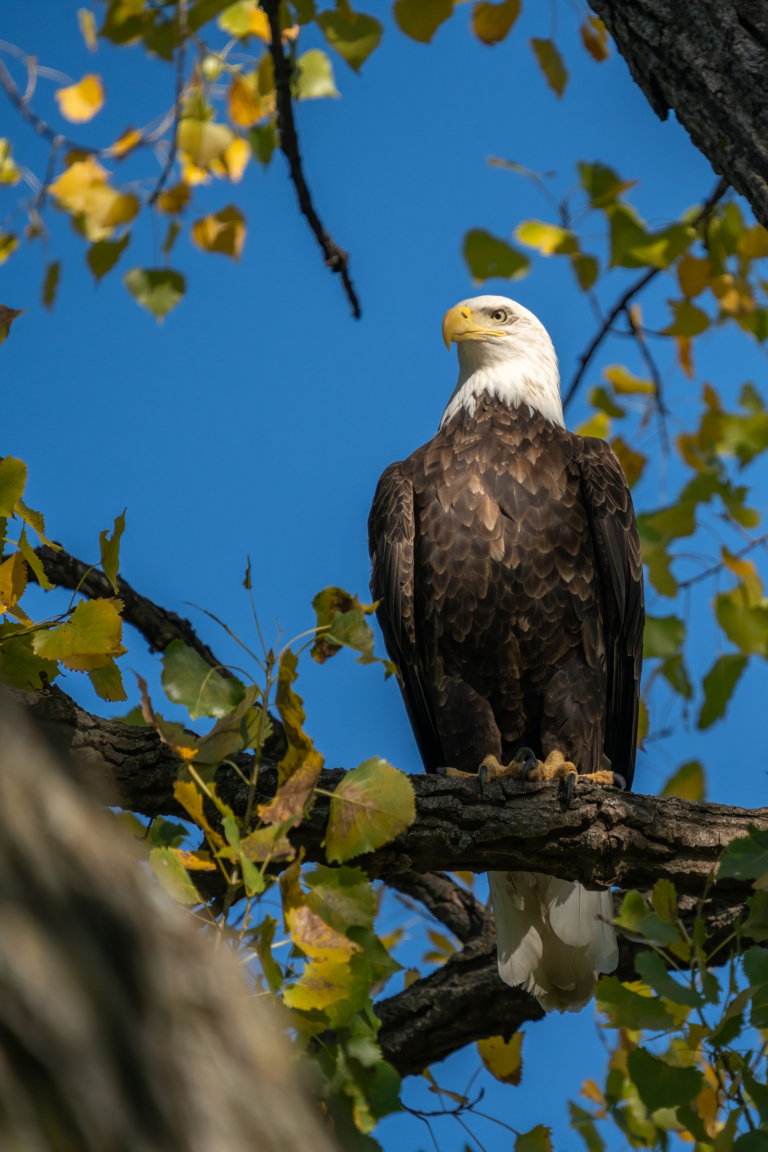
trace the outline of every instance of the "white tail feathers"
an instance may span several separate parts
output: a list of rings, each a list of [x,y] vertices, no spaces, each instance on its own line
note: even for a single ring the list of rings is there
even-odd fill
[[[488,876],[497,934],[498,967],[501,978],[509,985],[521,985],[535,996],[545,1011],[580,1011],[593,997],[598,974],[614,971],[618,962],[618,950],[614,929],[603,921],[612,919],[613,911],[610,891],[590,892],[577,882],[569,882],[541,874],[522,872],[489,872]]]

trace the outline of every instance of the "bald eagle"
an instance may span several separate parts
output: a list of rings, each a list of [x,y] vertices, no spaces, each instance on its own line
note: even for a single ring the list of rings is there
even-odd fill
[[[640,545],[630,492],[618,458],[606,441],[569,432],[564,425],[556,354],[547,331],[530,311],[505,297],[481,296],[452,307],[442,320],[445,345],[458,344],[459,376],[435,437],[404,461],[390,465],[379,480],[369,520],[373,596],[388,653],[400,670],[405,704],[426,771],[487,778],[564,779],[569,798],[580,775],[599,785],[631,786],[635,762],[644,608]],[[497,931],[499,972],[504,981],[530,990],[546,1010],[577,1011],[592,998],[598,973],[613,971],[618,961],[610,892],[590,892],[578,884],[530,872],[490,872],[489,881]]]

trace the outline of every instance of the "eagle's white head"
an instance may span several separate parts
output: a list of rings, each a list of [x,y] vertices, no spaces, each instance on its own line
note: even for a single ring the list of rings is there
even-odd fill
[[[484,295],[463,301],[445,314],[442,327],[443,336],[447,349],[454,341],[458,345],[459,378],[441,420],[441,428],[463,407],[473,415],[476,397],[486,392],[511,407],[526,405],[557,425],[564,426],[557,359],[552,342],[545,328],[533,314],[517,302],[501,296]]]

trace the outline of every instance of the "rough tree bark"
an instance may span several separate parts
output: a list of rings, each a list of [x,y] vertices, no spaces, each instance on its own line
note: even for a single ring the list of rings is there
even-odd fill
[[[721,174],[749,201],[759,221],[768,227],[768,8],[763,0],[696,0],[688,5],[673,0],[590,0],[591,6],[605,22],[634,77],[656,112],[664,120],[672,108],[696,145],[709,159],[716,173]]]
[[[3,1149],[138,1152],[306,1152],[334,1152],[335,1147],[318,1112],[305,1099],[278,1027],[259,1000],[252,998],[224,949],[215,950],[195,929],[193,921],[156,886],[146,881],[114,827],[5,695],[0,700],[0,1142]]]

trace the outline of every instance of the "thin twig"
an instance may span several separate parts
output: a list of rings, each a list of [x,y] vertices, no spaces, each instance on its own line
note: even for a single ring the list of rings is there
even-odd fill
[[[685,589],[704,580],[710,576],[718,574],[725,567],[725,562],[723,560],[717,564],[710,567],[685,581],[678,582],[679,589]],[[739,551],[733,554],[738,558],[742,558],[755,548],[763,545],[768,542],[768,532],[753,540]]]
[[[563,402],[563,408],[567,409],[576,392],[589,364],[615,321],[622,312],[626,311],[629,302],[663,270],[654,266],[646,272],[633,284],[629,287],[609,313],[595,336],[585,351],[579,358],[579,365],[573,377]],[[720,199],[724,196],[730,185],[724,177],[719,180],[717,185],[698,215],[691,223],[694,227],[706,220]]]
[[[334,272],[340,274],[354,317],[359,319],[361,315],[360,305],[348,271],[348,254],[337,245],[324,228],[315,210],[303,172],[298,140],[293,113],[291,89],[292,63],[283,50],[279,13],[280,0],[264,0],[263,7],[268,16],[271,35],[270,51],[273,57],[280,146],[288,161],[291,175],[297,194],[300,209],[305,216],[322,250],[326,265]]]
[[[181,105],[184,86],[186,55],[187,15],[187,0],[179,0],[178,7],[178,26],[179,44],[176,61],[176,78],[174,100],[174,113],[171,143],[165,165],[153,191],[148,201],[148,206],[152,207],[157,200],[169,177],[175,163],[178,149],[178,130],[181,114]]]

